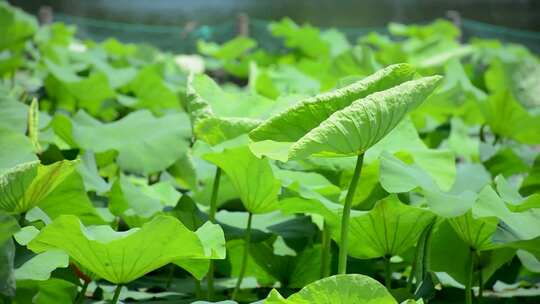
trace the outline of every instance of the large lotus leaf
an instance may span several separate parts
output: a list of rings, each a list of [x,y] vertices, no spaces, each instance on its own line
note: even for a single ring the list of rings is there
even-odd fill
[[[36,20],[32,16],[17,8],[12,7],[6,2],[2,2],[0,5],[0,38],[0,51],[10,48],[18,48],[37,31],[38,26]]]
[[[359,258],[372,258],[388,256],[401,255],[416,244],[425,227],[435,219],[435,215],[428,210],[403,204],[399,200],[396,196],[390,196],[376,203],[375,207],[370,211],[360,215],[351,217],[349,229],[349,246],[348,251],[351,256]],[[339,236],[339,231],[335,230],[335,236]]]
[[[358,303],[366,304],[370,303],[375,304],[396,304],[398,303],[386,289],[383,285],[370,277],[358,274],[347,274],[343,275],[337,275],[319,280],[308,285],[298,292],[285,299],[276,290],[272,290],[268,297],[264,302],[266,304],[343,304]]]
[[[21,164],[9,170],[0,176],[0,195],[1,209],[7,212],[20,213],[26,212],[38,204],[44,199],[70,175],[74,171],[75,167],[76,161],[68,161],[64,160],[47,166],[40,165],[38,161]]]
[[[148,174],[160,171],[173,164],[187,150],[187,140],[190,136],[188,117],[183,113],[175,113],[156,118],[146,109],[131,113],[118,121],[110,123],[102,123],[81,112],[76,115],[72,124],[72,134],[75,141],[82,149],[98,152],[104,152],[108,150],[117,150],[119,153],[117,161],[119,166],[126,171],[143,174]]]
[[[250,213],[265,213],[277,209],[277,196],[280,190],[280,182],[275,178],[268,159],[260,159],[254,156],[246,145],[237,148],[227,149],[220,153],[211,153],[203,156],[204,159],[213,163],[222,169],[230,179],[245,207]]]
[[[349,106],[356,100],[367,96],[372,93],[390,88],[412,78],[414,71],[409,65],[403,64],[390,66],[348,86],[332,91],[320,94],[306,99],[295,104],[286,110],[270,118],[250,133],[250,137],[254,140],[258,141],[269,140],[281,142],[293,142],[298,140],[305,136],[308,132],[318,126],[335,112],[343,109]]]
[[[343,110],[336,112],[292,145],[289,151],[289,157],[293,159],[306,157],[313,154],[332,155],[353,155],[362,153],[375,144],[391,131],[407,113],[419,105],[435,88],[441,78],[436,76],[407,82],[387,90],[375,93],[361,100],[358,100]]]
[[[358,100],[349,106],[332,114],[318,126],[310,130],[296,142],[289,143],[290,147],[280,147],[287,149],[287,159],[301,159],[313,154],[323,156],[348,156],[362,153],[375,144],[390,132],[401,120],[406,114],[420,104],[431,92],[436,86],[440,79],[437,75],[407,82],[387,90],[371,94],[363,99]],[[257,127],[252,133],[258,131]]]
[[[213,258],[213,256],[207,255],[203,244],[196,233],[191,231],[175,218],[168,216],[158,216],[140,228],[136,228],[123,232],[116,232],[108,226],[83,226],[76,216],[63,215],[44,228],[39,235],[28,244],[28,248],[37,253],[52,249],[59,249],[68,253],[70,257],[83,267],[103,278],[115,284],[127,283],[149,272],[176,260],[183,259],[204,259]],[[218,225],[211,225],[212,229],[221,230]],[[224,248],[224,237],[219,244]]]

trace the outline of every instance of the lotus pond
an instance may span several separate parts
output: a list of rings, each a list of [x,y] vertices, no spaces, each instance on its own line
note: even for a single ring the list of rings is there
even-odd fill
[[[299,25],[288,19],[271,23],[267,31],[282,44],[278,50],[266,50],[250,37],[240,36],[223,44],[199,40],[197,55],[170,54],[146,45],[124,44],[112,38],[102,42],[77,40],[75,28],[58,22],[40,26],[33,17],[1,1],[0,10],[0,303],[258,303],[275,304],[380,303],[540,303],[540,60],[523,46],[482,39],[461,40],[460,30],[444,19],[423,25],[389,24],[387,34],[371,33],[352,41],[338,30]]]

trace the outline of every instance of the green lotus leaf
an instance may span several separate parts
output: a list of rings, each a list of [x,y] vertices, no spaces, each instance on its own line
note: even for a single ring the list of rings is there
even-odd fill
[[[253,155],[247,146],[235,147],[237,148],[226,149],[220,153],[210,153],[203,156],[203,158],[221,168],[230,179],[240,198],[246,209],[253,214],[271,212],[277,208],[277,195],[279,194],[281,185],[278,179],[275,178],[268,159],[260,159]]]
[[[317,95],[306,99],[297,103],[286,110],[270,118],[250,133],[250,137],[256,141],[270,140],[280,142],[294,142],[302,138],[310,131],[318,126],[335,112],[343,109],[351,105],[354,101],[367,96],[372,93],[390,88],[411,79],[413,75],[414,71],[411,66],[404,64],[390,66],[374,74],[343,88]]]
[[[383,285],[370,277],[358,274],[348,274],[344,275],[337,275],[319,280],[306,286],[298,292],[290,296],[286,299],[275,290],[272,291],[264,302],[266,304],[311,304],[358,303],[366,304],[370,303],[377,304],[396,304],[398,303],[386,289]]]
[[[75,165],[78,161],[70,161],[65,160],[45,166],[40,165],[38,161],[30,162],[19,165],[9,170],[0,176],[0,208],[6,212],[17,213],[24,213],[37,205],[43,200],[69,176],[75,169]]]
[[[63,215],[44,228],[28,245],[29,249],[38,253],[53,249],[59,249],[65,251],[74,260],[84,268],[109,281],[116,284],[128,283],[153,270],[180,259],[209,259],[217,257],[224,258],[224,238],[219,226],[212,224],[205,229],[211,230],[217,241],[210,242],[219,247],[219,254],[213,254],[207,255],[207,250],[197,233],[191,231],[175,218],[168,216],[158,216],[140,228],[136,228],[123,232],[116,232],[109,226],[83,226],[77,217],[69,215]]]
[[[119,152],[117,161],[120,168],[127,171],[142,174],[148,174],[160,171],[173,164],[187,149],[187,140],[190,136],[188,117],[183,113],[172,113],[156,119],[148,110],[140,110],[129,114],[125,117],[117,121],[109,123],[101,123],[83,112],[77,114],[71,123],[72,132],[71,136],[79,147],[96,152],[104,152],[110,150],[115,150]],[[66,125],[55,128],[55,133],[66,132]],[[71,137],[68,130],[68,134],[64,136]]]
[[[420,104],[433,90],[437,85],[441,78],[437,76],[433,76],[407,82],[385,91],[375,93],[361,100],[355,102],[345,109],[336,112],[318,126],[311,130],[303,137],[292,145],[289,151],[289,157],[293,159],[306,157],[313,154],[319,154],[332,156],[339,155],[354,155],[362,153],[375,144],[392,130],[406,114]]]
[[[434,90],[441,78],[437,75],[403,83],[387,90],[374,93],[362,99],[357,100],[344,108],[326,112],[321,121],[321,116],[311,117],[304,115],[295,118],[295,111],[288,112],[264,123],[249,134],[255,140],[275,140],[272,135],[268,136],[264,133],[275,133],[277,129],[284,134],[293,132],[294,136],[289,138],[295,140],[287,150],[287,159],[300,159],[311,155],[328,156],[350,156],[362,153],[375,144],[390,132],[408,112],[420,104]],[[296,127],[294,132],[291,125],[280,121],[279,117],[283,117],[287,120],[292,118]],[[304,126],[302,120],[309,119],[309,126]],[[328,111],[322,107],[319,111]],[[338,89],[335,94],[342,94]],[[376,77],[372,75],[366,79]],[[360,81],[356,85],[364,83]],[[276,123],[279,127],[273,127]],[[283,127],[289,129],[284,131]],[[300,136],[299,140],[294,138]]]
[[[400,255],[415,245],[424,229],[429,224],[435,219],[435,215],[428,210],[403,204],[397,197],[393,195],[376,203],[373,209],[363,214],[351,217],[349,231],[349,243],[348,254],[354,257],[361,258],[373,258]],[[335,230],[335,237],[339,236],[339,230]]]

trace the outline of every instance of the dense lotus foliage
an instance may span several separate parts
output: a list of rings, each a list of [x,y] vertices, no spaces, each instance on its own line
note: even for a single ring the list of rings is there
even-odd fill
[[[323,304],[338,303],[540,303],[540,60],[524,47],[480,38],[462,42],[459,29],[443,19],[424,25],[389,24],[387,34],[373,33],[353,39],[334,29],[323,30],[286,19],[270,23],[268,33],[281,47],[269,51],[249,37],[240,36],[222,44],[199,40],[198,55],[174,55],[146,45],[124,44],[112,38],[101,42],[77,40],[74,27],[59,23],[40,26],[33,17],[1,1],[0,5],[0,303],[211,303]]]

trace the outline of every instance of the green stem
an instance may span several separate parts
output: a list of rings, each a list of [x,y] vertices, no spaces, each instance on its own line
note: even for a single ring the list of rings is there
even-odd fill
[[[82,288],[80,292],[78,294],[75,302],[76,304],[83,303],[84,299],[85,299],[85,295],[90,282],[89,280],[87,281],[85,280],[82,286]]]
[[[347,262],[348,236],[348,229],[352,204],[354,196],[361,172],[363,162],[364,154],[359,154],[357,160],[355,169],[349,187],[345,201],[345,205],[344,205],[341,223],[341,235],[339,252],[338,267],[338,274],[346,274]]]
[[[416,290],[418,287],[426,278],[429,274],[431,247],[432,232],[436,222],[435,218],[422,232],[419,239],[417,243],[417,249],[414,258],[410,275],[407,282],[407,290],[412,291],[413,280],[416,279]]]
[[[322,234],[321,249],[321,260],[320,277],[321,279],[329,276],[330,272],[331,256],[331,246],[330,229],[327,223],[324,222]]]
[[[219,190],[219,185],[221,177],[221,168],[217,167],[216,170],[213,183],[211,198],[210,202],[209,219],[212,223],[215,223],[215,216],[217,209],[217,198]]]
[[[221,175],[221,168],[217,166],[214,178],[211,198],[210,202],[209,219],[212,223],[215,223],[215,215],[217,211],[217,198],[219,190],[219,186]],[[207,274],[207,299],[211,302],[214,294],[214,274],[215,268],[214,261],[210,260],[209,270]]]
[[[392,289],[391,288],[392,283],[392,279],[391,274],[392,276],[391,265],[391,260],[390,262],[391,257],[390,256],[386,256],[384,257],[385,271],[385,285],[388,290]]]
[[[201,283],[199,279],[193,278],[194,282],[195,292],[195,297],[197,298],[201,298],[202,296]]]
[[[175,266],[174,264],[170,264],[170,266],[166,284],[166,289],[169,289],[172,283],[174,276]]]
[[[472,304],[472,297],[473,299],[472,292],[473,279],[474,265],[474,249],[470,248],[469,259],[469,263],[467,271],[467,279],[465,289],[465,303],[468,304]]]
[[[480,303],[482,302],[483,294],[483,278],[482,269],[478,269],[478,280],[479,290],[478,299],[478,303]]]
[[[247,265],[248,257],[249,253],[249,249],[251,234],[251,230],[252,218],[253,214],[250,212],[248,217],[248,221],[246,231],[244,249],[240,271],[235,288],[232,294],[231,299],[231,300],[235,300],[237,293],[239,290],[244,277]]]
[[[212,301],[214,296],[214,277],[215,267],[214,262],[215,261],[211,260],[209,262],[209,269],[207,275],[207,299],[208,301]]]
[[[116,304],[117,303],[121,292],[122,286],[122,284],[118,284],[115,290],[113,298],[111,303],[114,304]]]

